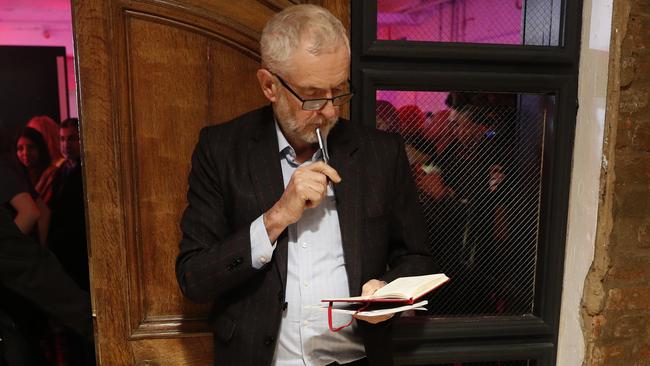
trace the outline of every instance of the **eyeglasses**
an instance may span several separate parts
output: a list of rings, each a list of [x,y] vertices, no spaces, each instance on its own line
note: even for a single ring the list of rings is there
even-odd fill
[[[338,106],[342,105],[346,103],[351,99],[354,94],[351,90],[351,92],[329,98],[305,99],[301,98],[281,77],[274,73],[270,73],[278,79],[285,89],[286,89],[298,99],[302,102],[302,109],[305,110],[313,111],[322,109],[327,103],[329,101],[331,101],[333,106]]]

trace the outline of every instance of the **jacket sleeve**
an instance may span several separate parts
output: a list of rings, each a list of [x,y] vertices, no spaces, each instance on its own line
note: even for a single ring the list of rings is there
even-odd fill
[[[223,192],[223,187],[219,177],[219,157],[213,155],[212,144],[220,142],[212,141],[209,129],[205,127],[200,134],[199,140],[192,157],[192,166],[189,176],[189,189],[187,195],[188,204],[181,221],[182,239],[180,243],[180,251],[176,261],[176,274],[179,285],[183,293],[194,302],[208,302],[223,293],[235,288],[259,272],[251,264],[250,225],[233,230],[228,218],[228,209]]]
[[[390,221],[389,240],[389,270],[381,279],[388,282],[400,277],[429,274],[438,272],[439,268],[434,260],[429,248],[425,224],[418,198],[417,190],[414,183],[402,139],[398,138],[399,142],[397,150],[393,181],[396,189],[393,198]]]

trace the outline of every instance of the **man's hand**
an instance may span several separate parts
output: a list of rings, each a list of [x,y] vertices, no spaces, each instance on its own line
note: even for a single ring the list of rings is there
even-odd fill
[[[362,292],[361,296],[368,296],[374,294],[377,290],[386,285],[386,282],[374,279],[372,279],[365,283],[362,287]],[[357,319],[362,320],[368,322],[372,324],[376,324],[387,320],[393,317],[394,314],[386,314],[388,315],[370,317],[359,315],[353,316]]]
[[[264,214],[263,220],[270,240],[274,243],[282,231],[288,226],[298,221],[301,217],[305,209],[316,207],[321,203],[327,192],[328,179],[335,183],[339,183],[342,179],[333,168],[323,162],[317,162],[315,163],[297,168],[293,174],[283,194],[276,204]]]

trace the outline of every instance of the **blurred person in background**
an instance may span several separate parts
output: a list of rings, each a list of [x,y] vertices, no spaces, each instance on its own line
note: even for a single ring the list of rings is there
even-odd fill
[[[391,102],[384,100],[376,100],[376,127],[381,130],[394,133],[398,132],[398,125],[399,125],[397,109],[395,107]]]
[[[63,121],[59,127],[58,133],[60,150],[64,160],[61,165],[63,173],[68,175],[75,171],[80,171],[80,149],[79,126],[79,122],[77,118],[70,118]]]
[[[52,166],[47,147],[42,137],[39,132],[31,128],[25,128],[20,134],[16,143],[16,156],[22,171],[17,173],[24,176],[30,186],[29,192],[33,201],[36,205],[39,213],[39,217],[37,223],[37,229],[29,232],[43,245],[47,245],[47,235],[49,230],[50,214],[46,201],[50,199],[53,180],[56,172],[56,168]]]
[[[445,313],[502,312],[510,302],[501,294],[493,295],[501,289],[509,274],[494,269],[492,262],[495,255],[508,253],[508,220],[504,204],[508,177],[503,155],[508,133],[506,121],[511,115],[512,106],[508,106],[501,96],[484,93],[450,92],[445,101],[448,108],[439,111],[424,113],[419,106],[412,104],[397,108],[389,101],[379,100],[376,105],[377,128],[391,132],[397,132],[403,137],[412,174],[418,188],[419,198],[423,208],[432,253],[437,253],[443,271],[456,280],[444,288],[431,307],[434,312],[441,308],[436,302],[448,298],[462,298],[469,287],[483,302],[482,309],[468,303],[459,304],[452,309],[445,309]]]
[[[16,143],[16,155],[20,163],[22,164],[29,179],[39,196],[46,204],[50,201],[52,194],[52,186],[57,168],[52,163],[46,142],[40,132],[27,126],[20,134]]]
[[[432,241],[433,252],[450,254],[440,259],[444,271],[457,281],[443,289],[444,297],[462,298],[468,290],[477,296],[478,301],[459,303],[451,312],[462,314],[504,312],[505,301],[502,295],[494,296],[493,291],[502,287],[507,274],[494,268],[495,258],[508,252],[508,226],[506,214],[507,191],[506,186],[508,179],[504,158],[505,131],[492,116],[496,107],[485,93],[450,92],[446,100],[447,109],[437,113],[438,117],[447,116],[446,122],[437,121],[435,131],[425,131],[424,136],[429,142],[431,159],[422,165],[421,173],[416,180],[423,201],[429,202],[429,207],[425,209],[430,238],[444,238],[444,240]]]
[[[64,158],[60,151],[59,142],[59,126],[53,119],[45,115],[36,116],[28,121],[27,126],[40,132],[44,139],[48,147],[48,149],[53,165],[58,167],[64,162]]]
[[[83,344],[75,358],[85,360],[81,362],[69,362],[64,365],[94,365],[94,348],[92,344],[92,327],[91,308],[88,294],[83,291],[67,276],[54,256],[47,250],[22,233],[6,211],[0,210],[0,299],[0,347],[0,366],[26,366],[59,365],[44,344],[46,319],[43,311],[56,319],[79,338]],[[7,204],[6,195],[2,198],[2,205]]]
[[[49,244],[51,249],[61,262],[63,266],[73,279],[85,290],[89,290],[89,277],[85,221],[85,214],[82,177],[80,157],[79,122],[77,118],[71,118],[61,122],[59,132],[61,153],[66,158],[59,168],[53,186],[53,193],[50,205],[52,216],[49,234]]]
[[[0,321],[0,365],[5,366],[19,365],[24,366],[54,364],[55,346],[49,346],[48,314],[84,335],[83,347],[80,353],[92,359],[92,345],[87,342],[90,332],[90,309],[87,294],[82,292],[64,272],[60,265],[51,253],[40,246],[29,236],[43,216],[36,202],[40,200],[18,163],[9,155],[0,157],[0,250]]]
[[[2,204],[0,207],[0,211],[12,217],[15,224],[21,232],[28,235],[32,233],[43,216],[37,202],[38,196],[25,177],[19,164],[8,156],[0,156],[0,174],[3,178],[0,181],[0,200]]]
[[[428,202],[431,197],[437,201],[452,193],[444,184],[438,171],[433,171],[432,164],[436,151],[431,145],[433,136],[432,131],[436,128],[436,137],[440,132],[443,122],[439,121],[440,113],[435,114],[431,113],[427,114],[423,113],[417,105],[406,105],[397,109],[391,102],[379,99],[376,103],[376,125],[378,129],[389,132],[399,133],[403,136],[408,159],[411,167],[411,172],[420,192],[420,200]],[[435,121],[432,121],[432,114],[434,117]]]
[[[85,214],[80,153],[79,122],[77,118],[71,118],[60,122],[58,134],[61,153],[65,159],[58,169],[53,188],[53,194],[50,203],[52,214],[49,236],[49,247],[58,259],[66,272],[83,290],[90,291],[87,242],[86,237]],[[88,357],[87,344],[75,334],[55,323],[52,327],[55,341],[57,356],[64,361],[66,365],[90,365],[95,361]]]

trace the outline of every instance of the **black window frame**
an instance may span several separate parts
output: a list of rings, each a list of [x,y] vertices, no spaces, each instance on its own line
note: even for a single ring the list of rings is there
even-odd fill
[[[496,92],[547,93],[555,95],[556,107],[552,122],[545,125],[538,243],[534,313],[523,317],[451,318],[414,317],[397,319],[394,325],[394,353],[397,364],[424,365],[457,361],[484,361],[535,360],[537,366],[555,365],[560,317],[570,182],[576,121],[580,33],[582,18],[582,0],[562,0],[562,19],[559,46],[497,45],[376,40],[377,0],[353,0],[351,4],[351,39],[352,51],[351,78],[356,91],[351,106],[351,120],[371,126],[375,124],[376,90],[441,91],[458,90]]]

